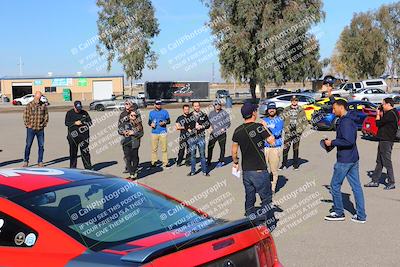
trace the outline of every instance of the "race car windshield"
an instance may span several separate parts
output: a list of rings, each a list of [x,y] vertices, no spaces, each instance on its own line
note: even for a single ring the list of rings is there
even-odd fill
[[[110,178],[77,182],[62,187],[58,187],[54,190],[33,194],[29,194],[15,202],[17,202],[55,225],[66,232],[78,241],[89,248],[96,251],[163,232],[172,231],[179,235],[197,231],[207,228],[216,223],[214,219],[207,217],[196,212],[182,204],[137,184],[119,179]]]

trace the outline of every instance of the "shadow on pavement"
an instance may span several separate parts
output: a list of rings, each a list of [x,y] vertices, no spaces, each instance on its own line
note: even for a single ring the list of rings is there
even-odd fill
[[[63,157],[56,159],[50,161],[44,162],[44,166],[48,166],[60,163],[65,161],[69,161],[70,157],[68,156],[64,157]],[[77,157],[80,158],[80,155]]]
[[[299,166],[300,166],[309,162],[307,159],[298,158],[300,159],[298,160]],[[293,166],[294,162],[293,159],[289,159],[291,160],[288,160],[288,165],[287,167]]]
[[[107,162],[103,162],[94,164],[92,167],[94,171],[98,171],[111,166],[118,164],[118,162],[116,161],[111,161]]]
[[[380,178],[379,183],[385,185],[386,187],[387,183],[386,181],[387,181],[389,177],[388,177],[387,173],[382,173],[382,174]],[[371,178],[372,181],[372,176],[374,172],[372,169],[371,171],[367,171],[367,176]]]
[[[4,167],[5,166],[15,164],[24,162],[23,161],[23,159],[18,159],[14,160],[6,161],[0,163],[0,167]]]
[[[282,189],[285,186],[288,180],[285,176],[281,175],[279,175],[278,178],[277,184],[276,186],[275,193],[279,192],[281,188]],[[271,177],[272,179],[272,176]]]
[[[354,205],[350,200],[350,194],[344,193],[342,193],[342,197],[343,205],[344,209],[348,211],[350,213],[354,215],[355,213],[356,215],[356,209],[355,211]],[[328,203],[333,203],[333,201],[329,199],[321,199],[321,202]],[[330,190],[330,186],[328,185],[324,185],[325,188],[329,190],[329,193],[331,193]],[[332,207],[333,209],[333,206]]]
[[[208,172],[209,172],[213,171],[216,167],[218,163],[218,161],[216,162],[212,162],[210,166],[208,166]],[[227,157],[225,157],[224,160],[225,164],[222,168],[228,165],[233,161],[231,156]]]

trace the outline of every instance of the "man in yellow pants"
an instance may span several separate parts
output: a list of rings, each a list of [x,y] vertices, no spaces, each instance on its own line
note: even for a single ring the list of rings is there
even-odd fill
[[[168,161],[167,146],[167,125],[170,124],[170,117],[168,111],[162,108],[162,103],[159,99],[155,103],[155,109],[150,112],[149,117],[148,125],[152,127],[152,135],[151,139],[152,149],[151,163],[152,167],[156,167],[156,164],[158,160],[158,156],[157,155],[159,144],[161,144],[162,156],[163,167],[165,168],[169,167]]]
[[[283,119],[277,115],[277,110],[275,102],[271,102],[267,105],[266,116],[262,119],[262,123],[265,128],[273,135],[275,139],[275,143],[272,145],[265,141],[265,153],[266,161],[271,171],[273,177],[272,186],[272,193],[275,193],[278,180],[278,169],[282,153],[282,135],[283,131],[284,123]]]

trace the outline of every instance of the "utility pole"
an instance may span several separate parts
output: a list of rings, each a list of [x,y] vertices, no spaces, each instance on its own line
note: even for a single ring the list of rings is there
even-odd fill
[[[22,76],[23,74],[23,69],[22,68],[23,64],[21,56],[19,58],[19,63],[17,64],[19,67],[19,76]]]

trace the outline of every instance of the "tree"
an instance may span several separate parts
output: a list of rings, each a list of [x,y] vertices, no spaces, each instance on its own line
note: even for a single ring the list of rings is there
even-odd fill
[[[350,26],[347,26],[342,32],[337,46],[339,55],[339,60],[344,63],[345,68],[344,72],[352,79],[363,79],[381,76],[384,73],[387,62],[387,57],[388,45],[386,41],[385,36],[378,26],[374,19],[374,14],[370,12],[365,13],[360,13],[353,16]]]
[[[159,25],[155,16],[155,12],[150,0],[97,0],[97,5],[100,9],[97,24],[98,28],[99,44],[97,48],[101,56],[106,54],[108,66],[108,72],[115,58],[122,64],[127,79],[129,79],[132,87],[133,80],[140,79],[144,68],[154,69],[156,65],[157,56],[155,52],[150,49],[153,43],[152,39],[159,34]]]
[[[340,57],[339,50],[341,50],[338,46],[340,45],[339,42],[336,45],[336,47],[331,57],[330,64],[331,67],[330,72],[335,75],[340,77],[343,79],[345,79],[347,74],[346,73],[346,67]]]
[[[384,33],[385,39],[388,45],[388,64],[387,68],[392,79],[390,86],[391,88],[394,82],[393,80],[396,73],[400,68],[400,2],[399,2],[387,5],[384,5],[377,11],[376,16],[379,26],[383,33]]]
[[[258,83],[263,94],[265,84],[272,81],[279,85],[294,78],[298,79],[303,75],[311,75],[308,71],[300,73],[297,65],[306,64],[312,60],[301,59],[307,54],[301,55],[302,51],[297,51],[282,59],[282,53],[276,52],[283,48],[284,52],[297,47],[303,49],[313,36],[307,33],[312,26],[320,21],[324,16],[321,0],[310,0],[306,1],[296,0],[290,1],[272,0],[201,0],[210,8],[210,27],[216,39],[215,43],[219,51],[219,59],[223,78],[232,76],[241,81],[249,83],[252,97],[256,97],[255,90]],[[293,56],[298,58],[292,61]],[[316,54],[308,54],[309,57]]]

